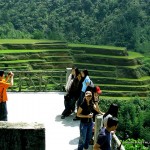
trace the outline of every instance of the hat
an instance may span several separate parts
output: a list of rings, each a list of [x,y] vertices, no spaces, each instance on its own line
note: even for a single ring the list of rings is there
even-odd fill
[[[102,92],[99,86],[96,86],[96,92],[99,94],[103,93]]]
[[[85,96],[92,96],[92,93],[90,91],[86,91]]]

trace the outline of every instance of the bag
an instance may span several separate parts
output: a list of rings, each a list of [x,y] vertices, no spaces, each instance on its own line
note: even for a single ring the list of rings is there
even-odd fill
[[[93,87],[94,89],[94,84],[92,80],[90,80],[90,84],[87,86],[86,91],[92,91]]]
[[[92,80],[90,80],[90,86],[89,84],[90,87],[94,87],[94,84]]]

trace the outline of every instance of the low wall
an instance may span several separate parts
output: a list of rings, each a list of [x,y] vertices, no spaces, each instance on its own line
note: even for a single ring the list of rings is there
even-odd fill
[[[45,150],[45,129],[43,124],[35,123],[25,123],[21,122],[13,123],[5,121],[0,121],[0,150]]]

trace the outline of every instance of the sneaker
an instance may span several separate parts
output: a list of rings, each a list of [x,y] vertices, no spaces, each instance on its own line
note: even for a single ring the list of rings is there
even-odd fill
[[[94,145],[94,140],[92,138],[89,143],[89,145]]]
[[[77,117],[73,118],[73,121],[80,120],[80,117],[75,116]]]

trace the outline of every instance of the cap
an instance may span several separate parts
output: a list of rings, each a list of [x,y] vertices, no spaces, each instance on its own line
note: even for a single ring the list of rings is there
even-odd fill
[[[85,96],[92,96],[92,93],[90,91],[86,91]]]
[[[96,92],[99,94],[103,93],[102,92],[99,86],[96,86]]]

